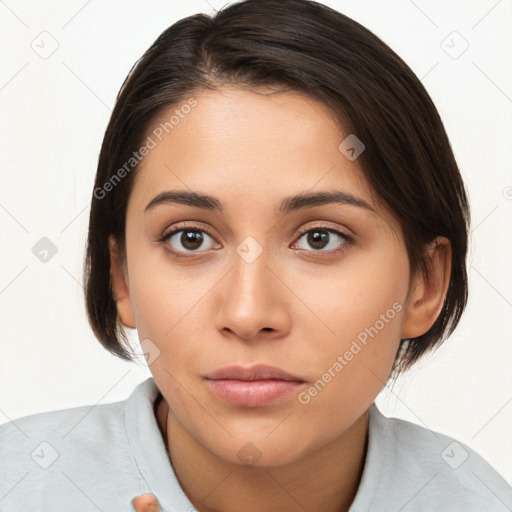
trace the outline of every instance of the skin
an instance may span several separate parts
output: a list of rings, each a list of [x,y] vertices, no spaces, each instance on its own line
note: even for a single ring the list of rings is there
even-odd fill
[[[161,512],[161,509],[159,505],[158,501],[154,495],[150,494],[147,494],[142,496],[137,497],[132,500],[133,507],[136,512]]]
[[[450,277],[450,244],[442,237],[429,249],[431,265],[427,278],[411,273],[400,222],[379,203],[363,176],[357,160],[349,161],[337,148],[347,135],[325,105],[295,92],[251,91],[228,86],[216,91],[198,91],[194,96],[198,103],[141,162],[128,203],[126,223],[126,260],[121,257],[114,239],[110,240],[112,284],[119,317],[124,326],[137,329],[140,340],[150,339],[156,358],[148,365],[164,399],[158,404],[157,422],[164,433],[166,424],[169,456],[181,486],[199,512],[268,511],[322,510],[328,512],[347,511],[355,495],[364,465],[368,427],[368,409],[388,379],[401,338],[420,336],[432,326],[441,309]],[[203,375],[226,365],[266,363],[280,368],[305,380],[301,391],[309,389],[347,351],[359,333],[374,325],[396,303],[402,307],[307,405],[299,401],[297,392],[273,404],[256,408],[232,406],[212,393]],[[283,198],[301,193],[340,190],[368,202],[372,209],[336,203],[306,208],[277,216],[275,212]],[[161,204],[144,213],[145,206],[160,193],[175,189],[214,195],[224,205],[225,213],[175,203]],[[158,239],[184,220],[189,228],[208,230],[198,250],[183,244],[182,232],[165,242]],[[263,252],[250,264],[235,251],[248,235],[255,239]],[[324,247],[314,245],[301,230],[332,230]],[[237,453],[249,443],[258,450],[254,465],[244,465]],[[184,257],[174,257],[166,248],[180,252]],[[176,105],[161,116],[168,119]]]

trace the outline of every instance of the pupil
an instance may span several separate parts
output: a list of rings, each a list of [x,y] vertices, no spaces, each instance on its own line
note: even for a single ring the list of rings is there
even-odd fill
[[[189,231],[184,231],[181,237],[181,242],[184,247],[190,250],[196,249],[200,247],[203,241],[203,236],[201,232],[188,230]]]
[[[327,244],[329,240],[329,233],[325,231],[313,231],[308,234],[308,243],[314,248],[319,249],[324,248]]]

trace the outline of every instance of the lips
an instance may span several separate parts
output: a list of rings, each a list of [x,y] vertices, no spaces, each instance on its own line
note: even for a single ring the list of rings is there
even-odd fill
[[[275,367],[266,365],[256,365],[251,367],[233,366],[221,368],[206,375],[205,379],[211,390],[217,397],[233,405],[249,408],[260,407],[274,403],[297,391],[305,384],[304,380],[297,376]]]
[[[265,365],[255,365],[247,368],[240,366],[232,366],[221,368],[206,375],[206,378],[212,380],[217,380],[226,379],[252,381],[259,380],[269,380],[271,379],[289,381],[294,381],[305,382],[300,378],[276,367]]]

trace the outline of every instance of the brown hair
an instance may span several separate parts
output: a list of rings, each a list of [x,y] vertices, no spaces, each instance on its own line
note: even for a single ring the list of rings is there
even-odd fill
[[[421,82],[396,53],[365,27],[331,8],[310,0],[246,0],[229,5],[212,16],[197,14],[178,21],[163,32],[132,68],[119,93],[101,147],[92,201],[84,273],[86,304],[89,321],[96,336],[106,349],[125,360],[132,360],[125,333],[118,320],[111,286],[108,238],[112,234],[124,251],[126,206],[137,167],[127,168],[126,164],[143,142],[150,124],[166,108],[186,101],[192,93],[202,88],[213,89],[223,84],[251,87],[274,85],[301,92],[324,103],[335,113],[348,133],[354,133],[366,146],[358,160],[367,180],[380,199],[402,224],[412,272],[425,272],[428,265],[426,245],[440,235],[449,239],[452,247],[451,278],[442,311],[429,331],[415,339],[402,339],[394,367],[396,372],[405,371],[423,354],[443,342],[457,325],[467,302],[467,283],[466,258],[469,223],[469,210],[465,189],[449,141],[438,112]]]

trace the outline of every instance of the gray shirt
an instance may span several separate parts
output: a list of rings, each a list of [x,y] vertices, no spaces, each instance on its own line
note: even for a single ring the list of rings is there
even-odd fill
[[[132,512],[131,498],[146,493],[155,493],[165,512],[191,512],[195,510],[180,486],[173,470],[156,420],[154,405],[161,395],[152,377],[138,385],[127,400],[114,403],[80,407],[42,413],[24,417],[0,426],[0,512],[76,511]],[[373,403],[370,408],[368,449],[362,479],[350,512],[397,512],[426,511],[503,512],[512,510],[512,487],[481,457],[467,446],[448,437],[403,420],[385,417]]]

